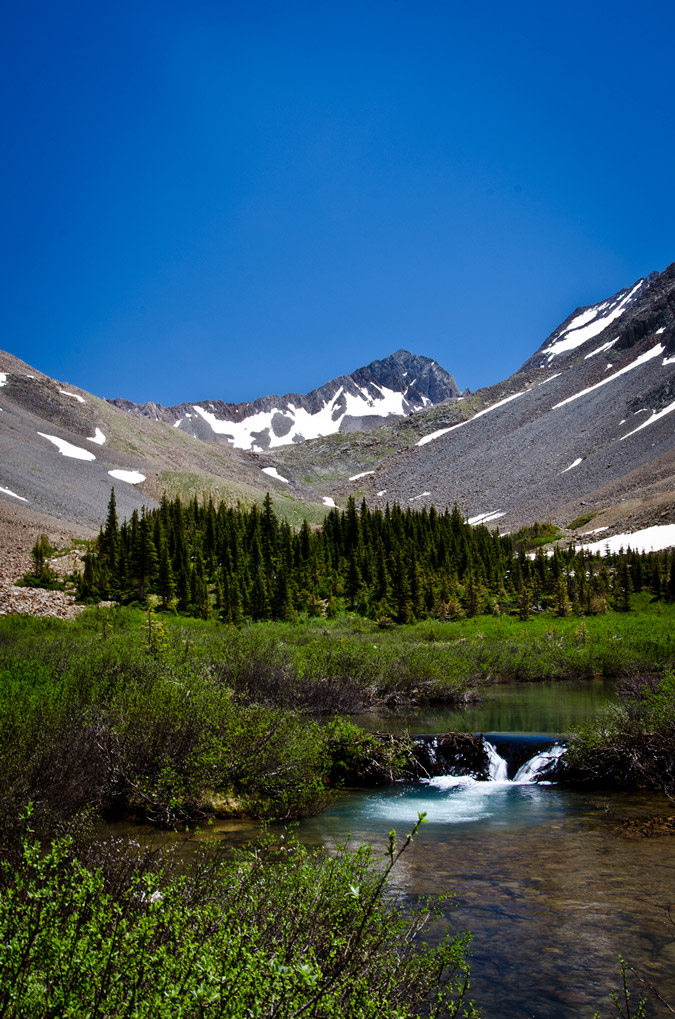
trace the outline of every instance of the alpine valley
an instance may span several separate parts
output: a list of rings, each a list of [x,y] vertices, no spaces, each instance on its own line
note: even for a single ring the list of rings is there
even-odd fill
[[[157,502],[164,492],[189,498],[206,493],[230,503],[250,504],[271,491],[277,511],[294,523],[319,523],[331,505],[343,506],[350,494],[373,505],[458,506],[469,522],[485,522],[505,532],[539,520],[550,520],[568,534],[602,530],[603,537],[675,519],[675,263],[659,274],[655,271],[596,305],[576,309],[522,366],[500,384],[473,393],[460,391],[453,377],[430,358],[400,350],[304,395],[265,396],[246,404],[225,403],[219,396],[166,408],[153,402],[139,406],[120,398],[106,400],[49,377],[9,353],[0,352],[0,514],[22,517],[43,529],[65,524],[89,534],[99,528],[113,484],[121,517]],[[577,531],[569,525],[583,518],[593,521]]]

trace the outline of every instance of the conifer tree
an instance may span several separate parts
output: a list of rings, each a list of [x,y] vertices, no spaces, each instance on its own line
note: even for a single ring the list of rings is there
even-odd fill
[[[158,567],[158,556],[151,534],[151,524],[148,516],[145,512],[137,526],[132,548],[132,558],[131,565],[132,575],[137,585],[137,596],[139,601],[143,601],[145,597],[148,583],[155,577]]]
[[[162,601],[162,607],[166,609],[170,606],[176,592],[176,586],[167,544],[163,537],[160,548],[158,574],[158,592]]]

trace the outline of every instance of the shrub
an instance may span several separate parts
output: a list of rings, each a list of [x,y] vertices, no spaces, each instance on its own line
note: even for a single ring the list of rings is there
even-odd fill
[[[426,1005],[433,1016],[477,1015],[464,999],[468,985],[467,936],[449,937],[435,951],[413,943],[434,912],[428,904],[408,915],[386,897],[386,879],[420,824],[398,849],[391,832],[386,866],[383,873],[369,848],[341,849],[334,858],[316,857],[292,842],[274,852],[270,842],[231,861],[206,856],[190,873],[175,877],[163,871],[137,870],[111,888],[102,871],[79,863],[68,838],[54,841],[46,854],[30,836],[24,839],[21,862],[15,867],[4,864],[0,914],[0,1016],[10,1019],[40,1019],[51,1016],[157,1019],[202,1019],[206,1017],[290,1019],[301,1015],[318,1019],[408,1019]]]

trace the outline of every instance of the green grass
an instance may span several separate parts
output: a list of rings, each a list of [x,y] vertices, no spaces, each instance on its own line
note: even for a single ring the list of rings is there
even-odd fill
[[[586,525],[597,516],[597,512],[589,512],[578,517],[569,523],[568,527],[572,530],[580,529]]]
[[[239,503],[246,507],[256,504],[262,505],[267,491],[262,487],[258,488],[217,475],[203,472],[175,471],[162,471],[159,476],[157,495],[165,492],[169,499],[179,496],[185,504],[196,496],[200,502],[212,495],[217,502],[223,502],[228,506],[235,506]],[[329,510],[324,506],[314,503],[301,501],[277,491],[270,491],[275,512],[280,517],[287,520],[294,527],[299,527],[305,519],[311,524],[321,524]]]
[[[45,817],[72,817],[89,808],[108,815],[129,814],[169,826],[214,812],[288,818],[320,810],[332,795],[337,761],[376,755],[376,748],[362,744],[354,727],[331,728],[314,720],[322,716],[343,716],[376,706],[431,702],[463,703],[487,685],[504,682],[660,675],[675,666],[675,606],[658,607],[640,595],[635,611],[583,618],[538,615],[527,622],[500,616],[379,629],[377,623],[347,614],[332,620],[313,619],[298,623],[261,623],[238,627],[133,609],[90,608],[72,622],[26,617],[0,618],[0,797],[4,825],[12,826],[23,803],[32,798],[44,805]]]

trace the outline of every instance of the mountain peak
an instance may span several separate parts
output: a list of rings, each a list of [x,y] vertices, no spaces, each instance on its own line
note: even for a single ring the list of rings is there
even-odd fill
[[[217,399],[164,408],[153,402],[138,405],[117,398],[109,401],[120,408],[142,416],[165,421],[199,438],[220,441],[239,448],[260,452],[273,448],[339,432],[355,432],[374,427],[392,418],[400,417],[459,396],[460,392],[453,377],[432,359],[400,349],[383,359],[373,361],[350,374],[341,376],[304,395],[295,393],[264,396],[248,403],[234,404]]]

